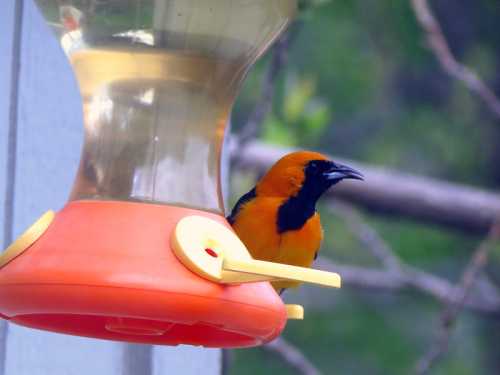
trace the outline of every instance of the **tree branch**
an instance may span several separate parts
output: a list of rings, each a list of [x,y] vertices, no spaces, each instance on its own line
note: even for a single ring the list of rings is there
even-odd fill
[[[407,290],[412,290],[434,298],[443,303],[452,303],[457,301],[457,296],[454,294],[455,290],[455,286],[447,280],[431,274],[408,266],[403,267],[403,273],[396,273],[387,270],[348,265],[338,264],[324,257],[320,256],[315,263],[315,268],[338,273],[342,276],[342,283],[344,287],[348,287],[393,292],[401,292]],[[478,289],[482,286],[479,284],[477,292],[467,297],[464,303],[464,307],[474,312],[486,315],[496,315],[500,314],[500,293],[495,289],[488,289],[487,294]]]
[[[321,375],[320,371],[306,358],[302,352],[284,339],[280,337],[273,341],[263,346],[263,349],[269,351],[278,356],[288,365],[296,370],[301,374],[306,375]]]
[[[359,238],[359,239],[364,245],[370,251],[374,257],[378,259],[387,270],[396,273],[400,273],[402,270],[402,265],[400,259],[396,256],[394,252],[380,236],[376,230],[365,222],[355,208],[348,204],[337,201],[334,200],[330,206],[331,209],[341,216],[350,228],[352,233]]]
[[[480,272],[487,262],[488,254],[492,246],[492,243],[500,239],[500,221],[493,225],[487,237],[478,247],[474,252],[469,262],[462,275],[460,282],[455,289],[453,294],[454,298],[444,309],[441,315],[439,329],[435,341],[428,351],[418,362],[416,368],[416,373],[420,375],[427,374],[432,367],[439,362],[448,350],[450,338],[457,319],[466,302],[474,284]]]
[[[454,288],[451,284],[433,275],[417,269],[406,264],[398,257],[390,246],[382,239],[377,231],[364,220],[358,212],[350,205],[335,201],[331,206],[338,213],[340,212],[354,235],[356,235],[365,246],[375,257],[381,261],[385,268],[385,272],[391,275],[394,279],[406,282],[405,286],[409,286],[426,293],[442,301],[446,301],[450,303],[454,302],[458,297],[454,299],[449,299]],[[500,301],[500,295],[489,279],[485,276],[478,281],[477,291],[481,297],[495,304],[493,301]]]
[[[427,223],[444,225],[456,229],[478,233],[487,233],[496,217],[500,217],[500,195],[486,190],[445,182],[430,178],[407,174],[339,158],[334,158],[334,160],[347,164],[363,172],[365,176],[365,182],[358,182],[345,181],[327,193],[326,198],[336,198],[348,201],[375,212],[402,216],[423,221]],[[252,169],[258,172],[266,170],[276,161],[285,154],[294,151],[293,149],[267,145],[259,142],[251,142],[243,149],[237,149],[233,146],[233,155],[237,154],[240,161],[239,169]]]
[[[500,119],[500,101],[495,94],[481,79],[476,72],[456,60],[452,53],[443,33],[440,25],[430,9],[427,0],[410,0],[418,22],[425,32],[429,46],[438,60],[443,70],[452,77],[460,81],[472,92],[480,97],[497,119]]]

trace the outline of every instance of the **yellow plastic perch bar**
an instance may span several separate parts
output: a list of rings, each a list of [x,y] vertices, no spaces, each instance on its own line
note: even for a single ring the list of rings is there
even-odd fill
[[[289,280],[339,288],[342,284],[339,274],[307,268],[257,260],[253,259],[244,245],[235,233],[219,223],[201,216],[189,216],[179,221],[172,237],[172,247],[176,255],[186,267],[203,277],[219,283],[237,284],[250,282],[263,281]]]
[[[339,288],[341,285],[341,279],[338,274],[324,271],[270,262],[255,260],[253,259],[249,261],[225,258],[222,265],[222,282],[238,282],[240,283],[253,280],[246,275],[254,276],[255,275],[262,276],[262,278],[270,281],[278,279],[283,280],[298,281],[308,283],[316,284],[328,287],[334,287]],[[237,276],[234,275],[237,272]]]

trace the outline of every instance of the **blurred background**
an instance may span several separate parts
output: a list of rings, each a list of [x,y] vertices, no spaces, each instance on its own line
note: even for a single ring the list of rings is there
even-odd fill
[[[470,193],[494,192],[486,197],[498,201],[495,191],[500,184],[500,115],[481,93],[472,90],[442,67],[435,51],[429,48],[426,33],[418,21],[411,1],[340,0],[302,1],[300,16],[287,35],[251,72],[233,112],[232,129],[235,136],[246,135],[242,161],[238,155],[232,166],[230,207],[255,184],[264,167],[251,157],[250,149],[257,146],[279,154],[291,147],[318,150],[336,157],[360,162],[362,172],[375,166],[412,175],[431,177],[422,186],[432,189],[435,183],[448,182],[433,199],[438,201],[451,199],[449,214],[453,220],[454,188],[473,187]],[[410,215],[398,209],[384,210],[382,202],[375,208],[351,194],[344,194],[352,203],[336,202],[334,193],[322,201],[319,208],[325,231],[325,238],[318,267],[358,266],[340,291],[304,286],[298,290],[285,292],[287,301],[306,305],[305,321],[288,323],[284,336],[286,349],[271,347],[236,350],[225,353],[225,374],[265,374],[409,374],[437,347],[440,353],[430,372],[434,374],[500,374],[500,325],[497,294],[500,278],[500,249],[492,245],[488,263],[476,278],[469,293],[477,297],[477,306],[464,305],[449,325],[443,324],[443,310],[452,297],[472,254],[485,238],[487,229],[484,225],[442,225],[439,218]],[[456,60],[472,69],[485,84],[500,96],[500,2],[496,0],[433,0],[429,5]],[[416,272],[425,279],[414,281],[397,279],[399,272]],[[393,270],[380,251],[404,265]],[[299,365],[285,358],[288,354],[299,354]],[[449,339],[449,348],[439,341],[443,330]],[[390,193],[391,175],[383,180]],[[478,202],[478,219],[482,212]],[[370,189],[370,178],[364,183]]]

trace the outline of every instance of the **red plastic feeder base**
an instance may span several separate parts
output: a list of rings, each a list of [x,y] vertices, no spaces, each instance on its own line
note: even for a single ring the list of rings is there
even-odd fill
[[[269,284],[265,282],[228,286],[205,280],[184,267],[172,252],[170,246],[170,236],[179,219],[189,215],[202,215],[230,227],[223,217],[202,211],[171,206],[137,203],[104,201],[78,201],[69,203],[56,217],[45,233],[26,251],[0,270],[0,313],[12,322],[34,328],[75,335],[112,340],[142,343],[171,345],[186,344],[210,347],[245,347],[257,345],[271,340],[280,334],[286,323],[286,311],[282,301]]]

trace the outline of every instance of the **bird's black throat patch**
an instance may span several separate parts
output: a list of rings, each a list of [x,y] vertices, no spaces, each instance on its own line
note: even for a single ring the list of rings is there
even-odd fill
[[[306,222],[316,212],[314,203],[312,204],[306,200],[305,200],[299,195],[291,197],[278,208],[277,222],[278,232],[282,233],[287,231],[300,229]]]

